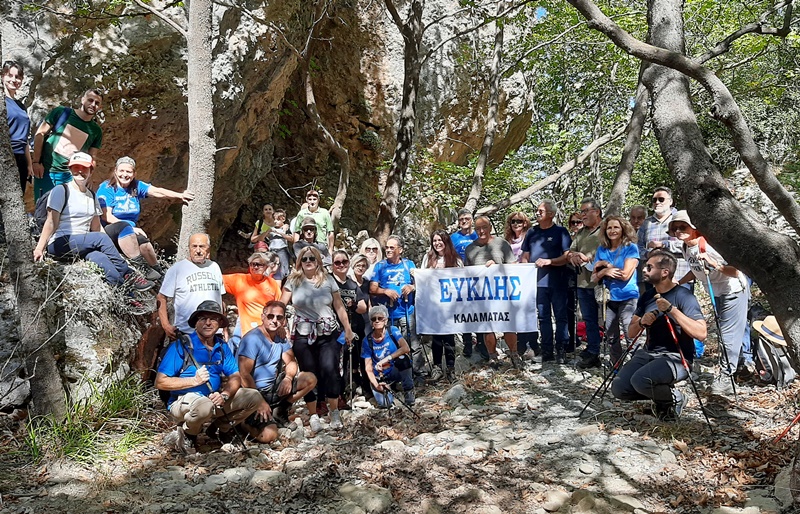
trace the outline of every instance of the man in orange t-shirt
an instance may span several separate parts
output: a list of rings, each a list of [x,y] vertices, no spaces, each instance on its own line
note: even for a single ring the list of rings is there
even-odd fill
[[[270,253],[258,253],[252,254],[248,259],[249,273],[223,274],[224,290],[235,297],[239,314],[239,318],[233,335],[228,343],[233,353],[237,353],[239,342],[242,336],[260,324],[262,311],[265,305],[273,300],[279,300],[281,295],[280,284],[271,275],[273,271],[272,263],[274,259],[270,259]]]

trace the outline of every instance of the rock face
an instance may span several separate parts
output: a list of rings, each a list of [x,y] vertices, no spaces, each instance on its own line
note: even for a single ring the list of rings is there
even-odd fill
[[[303,81],[306,66],[293,48],[303,52],[309,31],[295,20],[310,19],[311,4],[280,0],[249,15],[222,6],[215,6],[214,83],[217,144],[217,179],[210,232],[222,263],[238,262],[246,251],[246,242],[236,234],[237,229],[251,230],[263,202],[269,201],[294,215],[305,191],[312,184],[323,189],[323,205],[330,204],[336,192],[340,168],[306,114]],[[75,104],[85,88],[97,86],[107,91],[101,120],[104,136],[95,179],[97,184],[109,174],[117,157],[131,154],[137,161],[138,178],[167,188],[184,189],[188,162],[185,47],[184,38],[153,15],[126,17],[113,23],[58,17],[45,11],[34,13],[21,10],[21,0],[12,0],[12,13],[3,23],[4,56],[20,60],[26,67],[27,103],[36,124],[55,104]],[[316,28],[307,52],[318,109],[327,128],[350,153],[352,177],[341,224],[355,230],[372,227],[371,213],[377,212],[380,164],[391,158],[403,80],[403,40],[381,3],[348,1],[333,4]],[[485,115],[485,80],[458,63],[457,46],[449,43],[432,55],[423,68],[422,88],[418,103],[419,142],[439,159],[463,162],[471,148],[480,147]],[[497,143],[504,152],[519,145],[530,122],[522,87],[507,80],[500,123],[510,127],[506,141],[502,124]],[[180,207],[164,201],[146,201],[141,225],[161,247],[171,251],[179,227]],[[459,7],[450,0],[439,0],[426,4],[427,17]],[[435,47],[446,35],[446,29],[428,31],[428,48]],[[167,11],[174,20],[185,16],[179,7]]]

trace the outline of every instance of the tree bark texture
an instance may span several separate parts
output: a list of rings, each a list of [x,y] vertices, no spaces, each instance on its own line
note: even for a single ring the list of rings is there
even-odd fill
[[[490,71],[489,94],[489,103],[487,113],[487,119],[486,130],[482,146],[474,172],[471,189],[464,208],[473,213],[477,206],[482,190],[484,175],[497,131],[499,107],[499,92],[504,34],[503,22],[499,17],[495,22],[496,26],[492,60]],[[500,2],[497,7],[499,16],[507,7],[506,2]]]
[[[194,200],[184,207],[178,249],[178,259],[184,258],[188,249],[188,239],[194,233],[206,232],[210,217],[215,179],[215,167],[216,147],[213,112],[212,51],[211,47],[212,33],[212,0],[190,0],[188,8],[187,61],[187,100],[189,135],[189,163],[187,188],[194,193]]]
[[[619,47],[628,53],[643,60],[672,68],[698,81],[712,96],[713,104],[710,110],[712,116],[723,124],[731,135],[732,143],[758,184],[791,226],[800,234],[800,207],[789,193],[777,179],[766,160],[761,153],[737,104],[727,88],[717,75],[697,61],[685,56],[683,49],[679,52],[660,47],[653,40],[653,45],[644,43],[634,38],[601,12],[599,8],[589,0],[568,0],[587,20],[590,27],[603,33]]]
[[[630,183],[632,173],[640,151],[643,128],[646,121],[650,98],[648,90],[641,82],[641,75],[648,64],[642,63],[639,82],[630,119],[625,129],[625,142],[615,178],[608,200],[605,211],[605,215],[620,215]]]
[[[416,98],[418,93],[421,67],[421,47],[424,30],[422,19],[424,2],[420,0],[412,0],[407,21],[402,21],[392,0],[385,0],[386,5],[395,24],[400,31],[404,41],[404,80],[400,114],[398,122],[397,142],[382,194],[374,235],[380,242],[385,242],[394,229],[398,214],[398,207],[402,186],[405,181],[416,132]]]
[[[4,185],[0,190],[0,205],[8,247],[9,275],[15,292],[19,322],[20,349],[24,358],[27,377],[30,383],[31,397],[30,411],[34,416],[51,415],[58,420],[63,419],[66,409],[63,384],[51,346],[48,342],[50,335],[44,309],[45,299],[44,286],[37,276],[33,259],[33,248],[20,187],[17,168],[11,148],[5,103],[0,101],[0,176]],[[0,55],[2,55],[2,35],[0,35]]]

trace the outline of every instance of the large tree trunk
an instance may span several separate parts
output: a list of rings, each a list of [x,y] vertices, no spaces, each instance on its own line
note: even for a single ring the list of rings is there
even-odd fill
[[[20,347],[24,357],[27,376],[30,382],[31,398],[31,411],[33,415],[51,415],[60,420],[65,416],[65,399],[63,386],[54,355],[48,342],[50,336],[44,313],[45,296],[43,284],[37,277],[32,258],[33,249],[22,197],[16,164],[11,150],[5,102],[0,102],[0,179],[4,185],[0,190],[0,203],[8,248],[8,253],[10,281],[15,290],[19,320]],[[0,55],[2,55],[2,35],[0,35]]]
[[[605,215],[620,215],[627,191],[629,187],[634,166],[639,154],[643,129],[647,116],[650,98],[648,90],[641,82],[641,74],[647,65],[643,62],[640,74],[640,80],[637,90],[631,116],[625,130],[626,134],[625,142],[612,189],[607,202]]]
[[[374,235],[380,242],[385,242],[394,229],[398,214],[398,207],[402,186],[405,181],[416,132],[416,97],[418,93],[421,64],[421,45],[424,29],[422,22],[424,3],[420,0],[413,0],[407,21],[402,22],[392,0],[385,0],[386,5],[404,40],[404,75],[403,92],[397,134],[397,143],[382,194]]]
[[[784,336],[791,342],[790,350],[796,363],[800,354],[800,320],[795,306],[800,304],[800,248],[795,241],[766,227],[749,208],[734,199],[706,148],[691,103],[687,76],[672,68],[652,64],[642,78],[652,97],[654,130],[663,157],[688,207],[690,216],[699,229],[730,263],[750,276],[765,294],[782,328]],[[569,0],[590,22],[590,26],[605,33],[619,46],[631,52],[634,46],[651,52],[651,60],[678,67],[708,81],[713,80],[681,57],[684,51],[682,0],[649,0],[650,40],[656,49],[634,40],[606,17],[589,0]],[[737,105],[730,99],[724,99],[723,104],[729,120],[741,120],[741,113],[729,112]],[[731,138],[741,143],[748,138],[739,126]],[[797,203],[784,205],[791,212],[797,210]],[[773,174],[767,181],[776,180]]]
[[[215,178],[215,167],[216,147],[213,112],[212,51],[211,47],[212,33],[212,0],[190,0],[188,10],[187,51],[188,56],[187,69],[187,98],[189,133],[189,164],[187,188],[195,194],[194,200],[184,207],[178,249],[178,259],[185,257],[188,250],[188,239],[194,233],[205,232],[210,218]]]
[[[492,61],[490,71],[489,94],[489,104],[487,112],[487,121],[486,130],[482,146],[474,172],[472,186],[464,208],[474,213],[482,191],[483,179],[495,137],[498,123],[499,101],[499,91],[504,33],[502,20],[498,18],[495,22],[496,28]],[[507,2],[500,2],[497,7],[498,17],[507,7]]]

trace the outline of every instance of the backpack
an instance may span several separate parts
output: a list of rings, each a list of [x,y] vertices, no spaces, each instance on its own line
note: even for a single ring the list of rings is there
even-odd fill
[[[178,339],[163,349],[159,356],[156,366],[156,371],[170,346],[178,344],[183,350],[183,360],[180,368],[176,376],[182,375],[189,367],[193,366],[197,367],[197,363],[193,355],[193,345],[190,336],[187,334],[180,333]],[[166,408],[173,391],[157,389],[158,393],[160,399]],[[223,348],[222,356],[224,365],[224,358],[225,354]]]
[[[47,219],[47,201],[53,189],[44,193],[36,202],[32,218],[31,231],[34,238],[38,239],[41,234],[44,225]],[[68,204],[70,192],[70,188],[68,183],[60,184],[60,186],[64,188],[65,202],[59,212],[62,213]],[[96,194],[92,190],[87,188],[94,200]]]
[[[765,383],[774,384],[778,390],[782,389],[795,379],[797,374],[790,361],[786,347],[776,345],[759,334],[753,350],[754,359],[757,371],[761,381]]]

